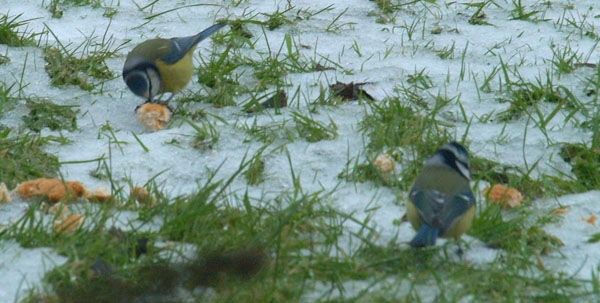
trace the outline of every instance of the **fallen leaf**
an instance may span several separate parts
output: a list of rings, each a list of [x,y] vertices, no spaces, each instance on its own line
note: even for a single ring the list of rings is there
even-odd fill
[[[346,100],[350,101],[359,99],[361,97],[370,101],[375,99],[364,90],[360,88],[362,85],[367,84],[367,82],[357,83],[352,82],[348,84],[340,82],[336,82],[336,83],[329,86],[332,94],[336,96],[341,96],[342,100]]]

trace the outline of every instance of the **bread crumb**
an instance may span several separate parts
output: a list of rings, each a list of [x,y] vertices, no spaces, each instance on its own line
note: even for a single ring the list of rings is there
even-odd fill
[[[592,215],[588,218],[582,217],[582,221],[586,222],[594,226],[596,226],[595,222],[597,219],[598,218],[594,215]]]
[[[76,230],[80,228],[83,223],[86,217],[80,214],[75,213],[63,220],[55,220],[54,224],[54,228],[57,233],[68,233]]]
[[[495,202],[505,207],[512,208],[516,207],[520,205],[523,199],[522,194],[518,190],[499,184],[494,184],[490,190],[488,186],[484,189],[484,194],[489,201]]]
[[[109,190],[105,187],[99,187],[94,190],[95,191],[87,192],[86,193],[86,198],[90,201],[102,202],[106,202],[110,200],[112,197]]]
[[[131,196],[135,198],[137,202],[146,207],[151,207],[155,206],[157,202],[155,197],[151,196],[148,192],[146,188],[137,186],[133,188],[131,192]]]
[[[52,215],[56,216],[57,220],[65,220],[69,217],[70,213],[69,207],[62,202],[59,202],[48,208],[48,213]]]
[[[62,200],[69,201],[73,201],[80,197],[82,197],[87,190],[80,182],[74,181],[64,181],[54,178],[50,179],[46,178],[41,178],[32,180],[22,183],[17,187],[16,191],[22,198],[29,198],[35,196],[43,196],[48,198],[50,202],[55,203]]]
[[[6,203],[11,202],[11,197],[10,192],[9,192],[5,183],[0,183],[0,203]]]
[[[166,105],[151,103],[144,103],[136,108],[136,119],[143,125],[147,128],[156,131],[164,129],[164,125],[170,120],[172,113],[170,109]]]
[[[559,208],[552,211],[553,214],[562,214],[569,213],[570,211],[570,209],[568,208]]]
[[[375,159],[374,164],[382,174],[385,174],[395,170],[396,164],[395,160],[392,158],[387,154],[381,154]]]

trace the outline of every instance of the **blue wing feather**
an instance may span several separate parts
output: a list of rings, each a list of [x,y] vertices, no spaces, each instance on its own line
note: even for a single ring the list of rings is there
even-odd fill
[[[161,59],[161,60],[168,64],[173,64],[177,62],[182,58],[197,44],[203,40],[216,32],[226,25],[225,23],[218,23],[213,25],[199,33],[195,35],[187,37],[173,38],[171,40],[171,52]]]

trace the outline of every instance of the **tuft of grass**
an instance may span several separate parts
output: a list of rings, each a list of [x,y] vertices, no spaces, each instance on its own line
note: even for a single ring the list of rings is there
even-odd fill
[[[76,85],[84,90],[91,91],[98,85],[91,82],[89,78],[104,79],[111,79],[115,77],[113,73],[109,70],[104,61],[106,57],[93,55],[78,58],[74,56],[74,52],[67,53],[57,48],[49,47],[44,48],[44,59],[47,63],[45,67],[46,72],[50,77],[52,86]]]
[[[582,110],[586,112],[581,103],[569,89],[562,85],[554,85],[549,75],[545,81],[538,78],[535,83],[522,80],[511,82],[507,85],[507,89],[509,97],[503,101],[511,103],[510,107],[506,110],[497,114],[497,118],[504,121],[508,121],[517,119],[525,113],[534,118],[543,129],[553,119],[560,109],[564,108],[573,112],[571,115],[575,112]],[[557,104],[556,109],[550,114],[545,114],[539,109],[538,102],[545,102]]]
[[[0,134],[0,182],[4,182],[10,188],[14,188],[17,184],[27,180],[45,177],[56,177],[60,168],[60,164],[57,157],[43,151],[42,147],[49,142],[50,138],[45,138],[38,135],[23,133],[19,133],[11,135],[11,129],[4,129]]]
[[[588,147],[584,144],[574,144],[566,143],[561,146],[559,154],[565,162],[569,163],[573,166],[571,170],[577,179],[578,183],[581,183],[586,190],[592,190],[597,189],[600,185],[600,150]]]
[[[479,204],[483,207],[473,221],[472,227],[468,233],[473,236],[480,239],[490,247],[495,248],[500,248],[508,252],[515,253],[525,253],[531,256],[536,252],[542,255],[546,255],[563,245],[562,241],[539,228],[544,225],[539,223],[544,220],[538,218],[537,222],[530,219],[534,215],[521,208],[517,209],[511,214],[506,214],[502,212],[499,204],[491,202],[487,203],[484,202]]]
[[[1,81],[0,82],[0,116],[12,109],[13,105],[14,98],[12,95],[13,88],[15,88],[16,83],[11,84],[10,86],[5,83]]]
[[[198,69],[198,83],[207,86],[208,96],[199,99],[212,104],[216,107],[221,107],[235,105],[234,98],[239,95],[249,90],[240,84],[233,71],[242,65],[237,55],[232,51],[233,44],[229,44],[225,50],[219,55],[213,51],[208,60],[201,58],[202,62]]]
[[[514,8],[509,12],[511,12],[512,20],[519,20],[535,22],[536,23],[542,21],[546,21],[544,20],[535,18],[535,15],[542,13],[541,11],[535,10],[530,10],[530,11],[522,4],[522,0],[511,0]]]
[[[270,144],[278,140],[282,140],[287,142],[294,141],[297,136],[297,132],[295,132],[293,127],[290,123],[289,124],[290,120],[275,121],[271,123],[263,125],[259,125],[257,119],[254,119],[250,126],[247,122],[239,127],[246,132],[249,138],[245,141],[256,140],[266,144]]]
[[[212,149],[219,139],[219,134],[215,126],[210,122],[206,120],[202,120],[202,126],[197,125],[191,121],[184,118],[184,122],[185,121],[196,130],[196,133],[193,140],[190,145],[194,148],[199,149]]]
[[[248,166],[248,167],[243,173],[243,174],[247,181],[249,185],[257,185],[263,182],[265,177],[264,176],[265,163],[264,160],[260,158],[260,155],[257,155]]]
[[[327,125],[321,122],[317,121],[306,115],[304,115],[298,112],[293,112],[292,115],[294,121],[296,125],[296,129],[299,136],[300,137],[311,143],[316,142],[323,140],[332,140],[338,136],[337,129],[337,125],[331,119],[329,125]]]
[[[575,70],[577,66],[581,61],[581,56],[577,52],[572,50],[568,45],[564,47],[557,47],[552,50],[553,54],[553,58],[551,61],[556,71],[560,74],[568,74]]]
[[[291,6],[290,6],[283,11],[279,11],[279,8],[274,12],[270,14],[264,13],[260,13],[266,17],[267,17],[267,21],[265,21],[265,24],[270,31],[274,30],[285,24],[294,24],[294,22],[289,18],[284,15],[295,7]]]
[[[434,117],[435,113],[440,109],[432,109],[430,115],[422,115],[409,106],[405,105],[402,98],[397,97],[383,99],[381,103],[368,103],[370,111],[360,123],[360,130],[367,136],[369,153],[375,155],[385,152],[400,149],[404,152],[394,157],[396,161],[402,164],[401,182],[397,185],[404,189],[408,188],[420,170],[424,159],[434,153],[436,149],[453,139]],[[405,157],[409,161],[404,161],[401,157]],[[391,151],[392,155],[397,153]]]
[[[62,18],[65,10],[68,6],[90,6],[93,8],[98,8],[102,7],[102,0],[50,0],[48,5],[48,9],[51,13],[53,18]]]
[[[38,36],[42,33],[32,33],[28,31],[26,27],[28,23],[36,19],[19,20],[23,14],[19,14],[15,16],[9,16],[7,12],[6,14],[0,15],[0,44],[5,44],[9,46],[37,46],[35,39]],[[25,26],[25,29],[21,31],[19,28]]]
[[[65,129],[72,132],[77,130],[77,116],[78,110],[72,110],[79,106],[67,105],[56,105],[49,100],[44,98],[26,98],[26,105],[29,110],[29,114],[27,116],[23,116],[22,118],[28,128],[34,131],[39,132],[42,128],[47,127],[52,130],[60,130]]]
[[[109,69],[105,61],[110,58],[116,56],[116,53],[123,47],[125,43],[115,46],[115,41],[112,36],[107,35],[110,24],[99,42],[94,36],[90,36],[77,46],[73,47],[65,46],[55,34],[49,28],[49,32],[53,35],[56,40],[57,46],[46,45],[43,50],[46,63],[45,70],[51,79],[52,86],[76,85],[85,90],[90,91],[97,87],[102,87],[103,81],[114,79],[116,76]]]

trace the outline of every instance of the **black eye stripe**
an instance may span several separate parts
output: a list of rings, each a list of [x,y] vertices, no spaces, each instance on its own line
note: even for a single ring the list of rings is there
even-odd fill
[[[468,170],[470,169],[469,164],[464,161],[458,159],[456,156],[455,152],[450,150],[446,148],[442,148],[435,153],[441,156],[443,162],[450,167],[462,175],[466,178],[469,176],[465,176],[462,171],[458,166],[458,162]]]
[[[151,95],[153,90],[152,89],[152,82],[148,73],[147,68],[144,73],[145,73],[146,78],[148,85],[148,93],[149,99],[151,99]]]

